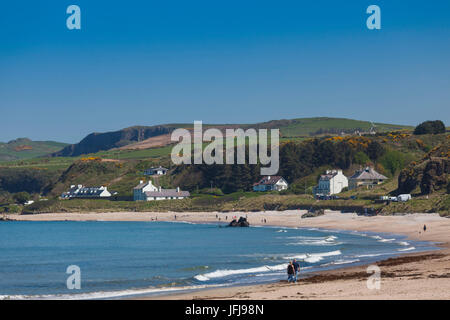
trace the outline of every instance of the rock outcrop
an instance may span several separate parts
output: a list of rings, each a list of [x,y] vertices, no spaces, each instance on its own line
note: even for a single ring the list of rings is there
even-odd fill
[[[398,193],[410,193],[417,188],[420,188],[421,193],[428,194],[447,188],[450,176],[450,150],[449,143],[447,143],[435,148],[420,161],[418,162],[412,162],[411,164],[401,171],[398,180]]]
[[[231,227],[248,227],[250,226],[249,223],[246,218],[242,217],[240,217],[239,220],[234,219],[230,222],[228,226]]]

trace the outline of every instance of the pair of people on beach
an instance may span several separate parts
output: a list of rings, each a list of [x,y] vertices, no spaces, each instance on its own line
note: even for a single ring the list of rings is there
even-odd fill
[[[289,283],[293,282],[297,282],[298,276],[300,270],[300,266],[296,259],[293,259],[293,261],[289,262],[288,269],[287,267],[288,281]]]

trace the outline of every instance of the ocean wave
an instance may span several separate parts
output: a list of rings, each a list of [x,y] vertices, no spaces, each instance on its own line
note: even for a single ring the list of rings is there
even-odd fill
[[[315,246],[334,246],[343,244],[343,242],[335,241],[336,238],[333,238],[329,237],[331,238],[319,239],[305,239],[295,242],[290,242],[285,245],[289,245],[298,246],[304,245]]]
[[[354,257],[358,258],[371,257],[375,257],[380,256],[387,255],[390,253],[381,253],[377,254],[367,254],[357,255]]]
[[[310,257],[325,257],[330,256],[341,255],[342,254],[340,250],[336,250],[334,251],[327,252],[321,253],[307,253],[298,255],[288,256],[284,256],[283,259],[289,260],[296,259],[300,259],[298,260],[304,259]]]
[[[323,265],[321,266],[338,265],[339,265],[355,263],[361,261],[358,259],[350,259],[348,260],[340,259]]]
[[[400,252],[407,251],[415,250],[417,248],[413,247],[407,247],[409,248],[400,249],[396,250]]]
[[[283,263],[278,265],[257,267],[244,269],[229,269],[217,270],[213,272],[197,275],[193,277],[200,281],[207,281],[214,278],[221,278],[232,275],[244,274],[253,273],[259,273],[271,271],[279,271],[283,270],[287,268],[287,264]]]
[[[409,244],[409,243],[405,241],[402,241],[397,243],[403,246],[408,246]]]
[[[212,279],[221,278],[233,275],[247,274],[252,273],[266,273],[272,271],[281,271],[287,269],[287,263],[283,263],[276,265],[266,265],[258,267],[249,268],[243,269],[227,269],[217,270],[209,273],[201,274],[194,276],[195,279],[199,281],[207,281]],[[304,254],[289,256],[284,256],[283,259],[288,260],[296,259],[304,261],[310,263],[315,263],[321,261],[325,257],[341,255],[341,250],[336,250],[334,251],[320,253]]]
[[[228,284],[221,284],[219,285],[200,285],[177,287],[150,288],[144,289],[131,289],[115,291],[107,291],[91,292],[75,294],[65,294],[43,295],[0,295],[0,300],[85,300],[118,298],[126,296],[132,296],[150,294],[157,294],[169,292],[183,291],[203,289],[226,286]]]
[[[388,239],[380,238],[382,239],[378,240],[378,242],[391,242],[397,240],[394,238]]]

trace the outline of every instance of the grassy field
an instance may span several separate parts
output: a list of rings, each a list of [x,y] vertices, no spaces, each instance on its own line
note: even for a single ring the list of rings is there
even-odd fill
[[[33,141],[29,139],[25,138],[21,138],[16,140],[5,143],[0,142],[0,161],[8,161],[24,159],[29,159],[47,155],[51,153],[59,150],[68,144],[51,141]]]

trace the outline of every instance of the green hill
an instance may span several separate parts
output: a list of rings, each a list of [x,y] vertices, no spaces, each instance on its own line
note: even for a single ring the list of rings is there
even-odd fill
[[[64,148],[67,144],[58,142],[50,141],[33,141],[27,138],[21,138],[5,143],[0,142],[0,161],[9,161],[34,158],[50,154]]]
[[[295,138],[345,133],[352,134],[356,131],[363,132],[369,132],[371,128],[378,132],[383,132],[406,129],[413,129],[413,127],[393,124],[372,123],[367,121],[363,121],[341,118],[334,118],[321,117],[317,118],[306,118],[279,120],[250,124],[204,124],[203,128],[214,127],[223,130],[227,128],[233,128],[280,129],[281,138]],[[152,138],[169,134],[174,130],[181,127],[189,129],[194,127],[192,123],[190,124],[167,124],[149,127],[145,126],[136,126],[112,132],[90,134],[76,144],[66,146],[65,148],[53,154],[53,156],[60,157],[71,157],[95,153],[101,151],[105,151],[126,146]]]

